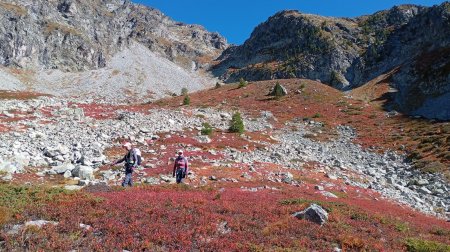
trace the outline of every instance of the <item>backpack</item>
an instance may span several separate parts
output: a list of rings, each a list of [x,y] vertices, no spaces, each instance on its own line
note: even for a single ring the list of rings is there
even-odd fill
[[[134,148],[133,150],[137,157],[136,163],[137,161],[137,166],[140,166],[142,163],[143,159],[141,153],[141,152],[138,148]]]
[[[179,168],[186,168],[187,162],[186,158],[184,157],[180,158],[177,158],[175,162],[176,162],[176,166],[177,170]]]

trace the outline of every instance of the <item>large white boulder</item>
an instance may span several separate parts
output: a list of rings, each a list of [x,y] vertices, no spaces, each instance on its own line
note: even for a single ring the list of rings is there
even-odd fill
[[[10,160],[5,160],[5,161],[0,158],[0,172],[3,173],[10,174],[23,172],[25,166],[29,164],[30,160],[28,159],[24,156],[16,156],[9,159]]]
[[[67,171],[71,171],[70,172],[75,169],[75,165],[74,165],[70,163],[65,163],[59,166],[57,166],[51,169],[54,171],[58,174],[63,174],[67,172]]]
[[[9,162],[0,162],[0,173],[5,173],[9,174],[18,172],[19,170],[16,166]]]
[[[31,158],[29,154],[21,152],[17,152],[19,153],[14,153],[10,160],[18,166],[20,167],[24,167],[29,166]]]
[[[94,178],[94,170],[92,167],[88,166],[80,166],[82,165],[78,166],[74,169],[72,171],[72,175],[75,177],[77,177],[83,180],[93,180]]]

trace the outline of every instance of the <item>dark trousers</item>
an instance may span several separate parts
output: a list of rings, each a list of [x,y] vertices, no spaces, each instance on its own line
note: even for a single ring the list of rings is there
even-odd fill
[[[185,176],[185,169],[183,168],[178,168],[176,171],[176,180],[177,184],[181,183],[183,179]]]
[[[132,172],[127,172],[123,181],[122,184],[123,187],[130,186],[131,188],[133,184],[132,179]]]

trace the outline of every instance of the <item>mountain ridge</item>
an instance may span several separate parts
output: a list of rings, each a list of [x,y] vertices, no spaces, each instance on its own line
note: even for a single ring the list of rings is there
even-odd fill
[[[363,85],[371,80],[400,66],[400,70],[393,77],[392,86],[400,91],[393,98],[393,103],[387,108],[421,116],[446,120],[450,119],[450,105],[438,106],[433,105],[435,97],[445,96],[449,91],[449,81],[445,79],[448,61],[445,57],[429,61],[433,65],[427,69],[415,69],[420,63],[420,55],[437,54],[436,50],[445,52],[450,45],[449,37],[450,31],[449,21],[450,3],[446,2],[432,7],[425,7],[414,5],[402,5],[370,15],[353,18],[338,18],[304,14],[294,10],[279,12],[255,28],[250,37],[243,45],[232,47],[224,51],[219,63],[213,67],[213,73],[227,82],[234,82],[242,78],[251,81],[291,78],[303,78],[321,81],[341,90],[349,90]],[[432,76],[437,73],[442,73],[440,78],[432,79],[420,75]],[[437,108],[422,110],[426,103],[428,108]],[[416,102],[415,94],[421,102]],[[430,27],[422,30],[421,27]]]

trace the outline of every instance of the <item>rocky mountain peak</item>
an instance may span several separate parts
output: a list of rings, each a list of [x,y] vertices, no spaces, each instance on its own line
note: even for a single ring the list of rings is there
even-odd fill
[[[2,2],[0,12],[1,16],[0,41],[3,46],[0,50],[0,65],[29,68],[58,69],[66,71],[81,71],[102,68],[114,54],[128,46],[132,40],[147,46],[151,51],[159,53],[170,60],[186,68],[201,67],[211,59],[218,56],[227,46],[226,40],[217,33],[210,33],[200,26],[183,24],[174,21],[157,10],[123,0],[109,0],[83,1],[73,0],[41,1],[7,0]]]
[[[127,0],[94,0],[90,1],[74,0],[2,0],[0,6],[0,90],[29,90],[59,96],[75,96],[98,100],[122,102],[152,100],[176,93],[183,88],[193,91],[205,88],[217,82],[206,70],[213,60],[217,58],[228,45],[226,40],[216,32],[210,32],[201,26],[181,23],[173,20],[156,9],[133,3]]]
[[[233,82],[243,78],[250,81],[292,78],[301,78],[319,80],[341,90],[347,90],[358,87],[383,74],[399,68],[392,80],[392,86],[400,91],[395,98],[397,105],[391,107],[413,114],[417,113],[426,117],[443,119],[450,118],[450,104],[442,106],[449,88],[446,67],[448,60],[440,57],[438,52],[446,52],[450,45],[449,2],[429,8],[415,5],[401,5],[369,15],[356,18],[336,18],[305,14],[295,11],[280,11],[255,28],[249,39],[243,45],[225,51],[220,59],[221,63],[214,67],[213,72],[228,82]],[[424,112],[420,108],[429,102],[428,108],[433,107],[435,97],[440,97],[440,105],[435,107],[443,112],[432,111]],[[424,57],[433,59],[427,70],[416,70]],[[441,77],[428,78],[430,74]],[[421,102],[416,102],[419,95]]]
[[[370,20],[374,24],[378,23],[378,25],[395,25],[404,24],[408,22],[421,11],[422,11],[426,8],[416,5],[407,4],[395,6],[390,9],[377,12],[371,15],[363,16],[356,19],[360,22],[364,22]]]

